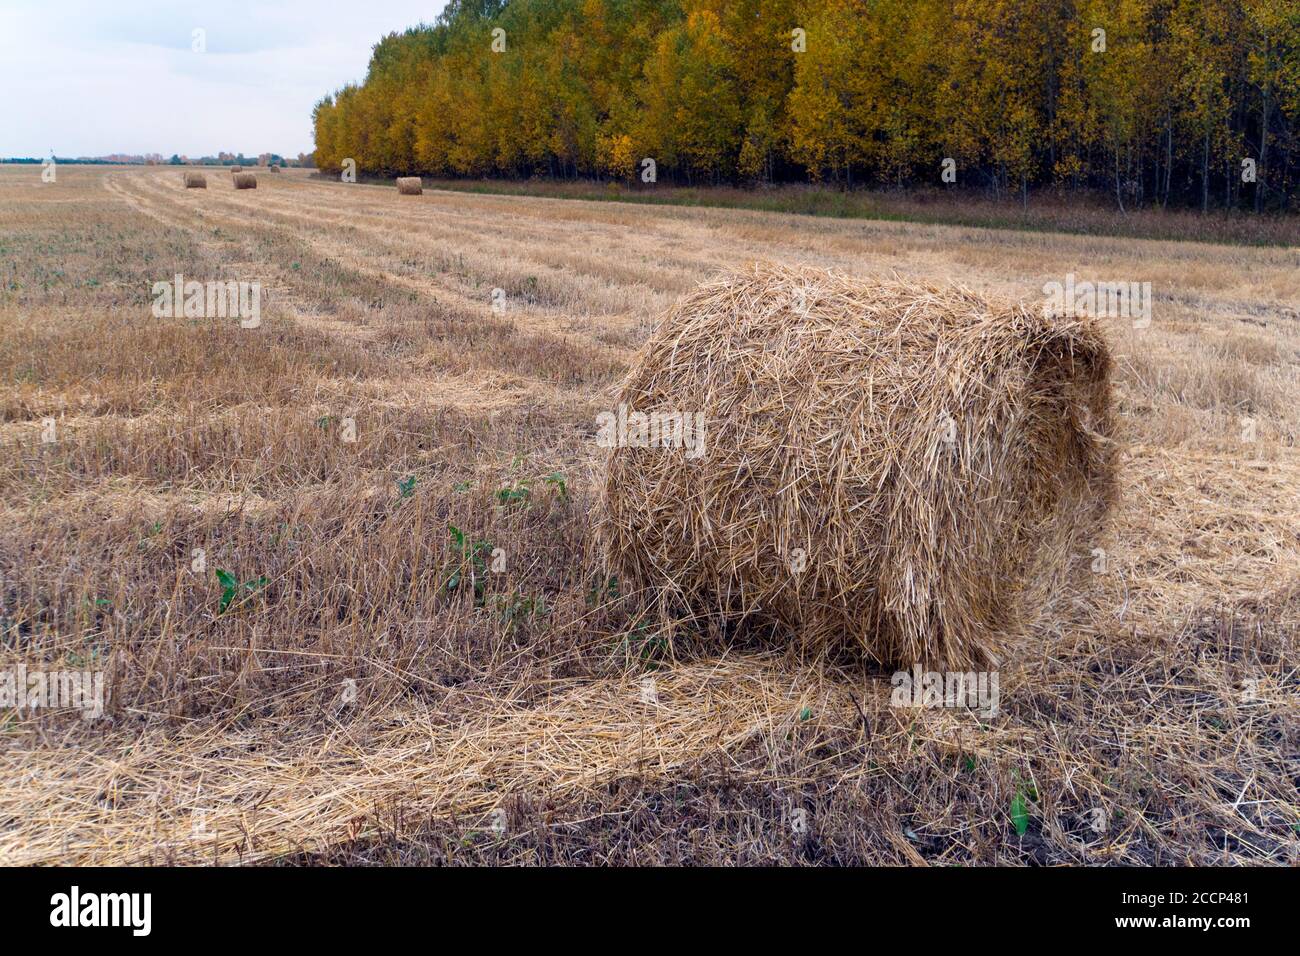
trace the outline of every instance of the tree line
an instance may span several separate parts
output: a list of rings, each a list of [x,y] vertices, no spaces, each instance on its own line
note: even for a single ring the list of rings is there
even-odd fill
[[[881,186],[952,185],[1023,196],[1040,187],[1105,191],[1120,206],[1161,204],[1268,209],[1292,207],[1300,178],[1300,2],[1290,0],[452,0],[436,22],[384,37],[375,47],[365,80],[324,97],[314,108],[315,162],[321,169],[338,170],[351,158],[361,173],[477,177],[594,177],[689,184],[812,182]]]

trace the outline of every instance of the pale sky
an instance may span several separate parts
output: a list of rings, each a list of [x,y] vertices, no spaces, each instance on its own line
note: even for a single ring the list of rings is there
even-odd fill
[[[385,34],[436,19],[446,0],[170,0],[0,0],[0,156],[91,156],[111,153],[209,155],[222,151],[295,155],[313,149],[310,112],[317,99],[347,82],[363,79],[373,45]],[[206,53],[193,52],[195,29],[206,30]]]

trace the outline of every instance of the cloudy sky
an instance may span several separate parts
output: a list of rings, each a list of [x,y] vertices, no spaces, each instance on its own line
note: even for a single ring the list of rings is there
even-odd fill
[[[372,47],[384,34],[436,18],[445,0],[132,0],[0,0],[0,156],[77,156],[115,153],[212,154],[222,150],[252,154],[270,151],[292,156],[312,150],[311,107],[323,94],[364,76]],[[195,29],[206,31],[206,53],[193,52]]]

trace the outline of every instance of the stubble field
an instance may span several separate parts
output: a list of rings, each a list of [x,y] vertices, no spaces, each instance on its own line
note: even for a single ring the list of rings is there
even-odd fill
[[[0,863],[220,862],[923,863],[1288,863],[1300,849],[1300,452],[1300,249],[1170,242],[444,192],[400,198],[394,189],[259,172],[257,190],[234,191],[224,170],[207,170],[207,190],[185,190],[177,169],[60,167],[56,183],[42,183],[39,167],[0,168],[0,670],[103,670],[110,694],[105,717],[0,709]],[[897,273],[1032,301],[1064,277],[1151,282],[1152,324],[1104,320],[1116,361],[1122,499],[1088,592],[1061,596],[1048,620],[1005,655],[998,714],[890,707],[890,671],[802,658],[776,636],[735,643],[665,632],[605,576],[590,528],[601,470],[595,420],[660,312],[704,278],[754,261],[814,264],[857,275]],[[235,319],[154,318],[152,286],[175,276],[262,283],[262,326],[247,330]]]

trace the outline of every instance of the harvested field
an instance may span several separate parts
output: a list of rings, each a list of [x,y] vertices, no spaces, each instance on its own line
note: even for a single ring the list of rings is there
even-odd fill
[[[420,201],[401,201],[391,186],[343,185],[288,168],[250,190],[188,190],[173,168],[60,167],[57,184],[41,182],[39,168],[0,166],[0,671],[102,671],[109,697],[99,720],[66,710],[0,708],[0,863],[335,862],[1283,864],[1300,860],[1300,452],[1300,249],[1108,238],[424,190]],[[1118,493],[1108,536],[1089,544],[1087,586],[1054,591],[1039,622],[999,649],[997,710],[896,706],[891,668],[817,654],[776,632],[667,627],[643,597],[606,574],[594,527],[605,457],[596,424],[664,310],[708,278],[758,262],[966,287],[985,297],[1039,303],[1047,282],[1119,280],[1151,283],[1151,323],[1098,319],[1112,358]],[[261,322],[158,313],[155,283],[256,283]]]

